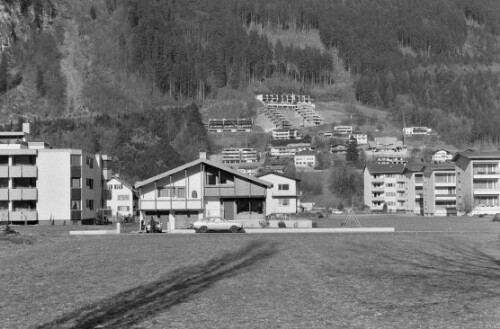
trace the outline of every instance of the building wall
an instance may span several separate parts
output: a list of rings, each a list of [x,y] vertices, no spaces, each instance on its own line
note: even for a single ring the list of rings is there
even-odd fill
[[[37,205],[38,219],[41,224],[44,222],[48,223],[52,219],[55,221],[70,221],[71,217],[71,175],[70,154],[69,150],[39,150],[37,159],[38,173],[37,187],[38,191],[38,200]]]
[[[107,201],[107,207],[111,209],[112,215],[115,216],[118,214],[122,216],[128,216],[133,214],[133,192],[131,189],[115,178],[114,178],[107,182],[107,186],[111,193],[111,199]],[[128,210],[123,209],[119,211],[120,207],[128,207]],[[123,200],[124,197],[127,200]],[[121,187],[122,188],[116,188]]]
[[[277,214],[288,214],[297,212],[297,194],[298,196],[297,188],[297,184],[296,180],[272,174],[268,174],[260,177],[260,179],[264,180],[273,184],[273,188],[269,189],[266,198],[266,215]],[[280,186],[286,184],[290,185],[288,190],[279,190]],[[288,200],[288,205],[283,205],[284,200]]]
[[[94,154],[82,152],[82,183],[81,187],[82,195],[82,220],[87,220],[96,218],[97,210],[98,209],[102,208],[101,202],[102,198],[102,177],[101,170]],[[93,179],[93,186],[87,186],[87,179]],[[93,206],[87,205],[87,200],[93,200]],[[87,158],[92,161],[92,165],[88,164],[86,160]],[[74,153],[80,153],[79,151]]]

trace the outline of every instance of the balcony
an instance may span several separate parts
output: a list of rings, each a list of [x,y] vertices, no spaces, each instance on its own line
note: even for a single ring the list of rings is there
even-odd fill
[[[81,178],[82,176],[82,167],[80,166],[71,166],[71,177],[74,178]]]
[[[447,181],[449,182],[441,181],[436,181],[435,184],[436,187],[455,187],[456,185],[456,181]]]
[[[435,199],[438,200],[443,201],[445,200],[452,201],[456,200],[456,194],[435,194]]]
[[[71,200],[81,200],[81,188],[72,188],[71,191]]]
[[[38,219],[36,210],[20,210],[18,211],[14,211],[10,212],[10,221],[14,222],[19,221],[30,221],[28,222],[37,221]]]
[[[27,188],[17,188],[11,189],[9,190],[9,194],[10,200],[16,201],[17,200],[37,200],[37,189],[35,188],[31,188],[25,187]]]
[[[9,170],[10,174],[10,177],[15,178],[24,178],[22,177],[31,178],[36,178],[37,176],[37,166],[33,165],[14,165],[16,166],[11,166]]]
[[[9,189],[7,188],[0,188],[0,201],[8,201],[9,199]]]
[[[500,194],[500,190],[498,188],[494,189],[490,188],[474,188],[473,190],[473,194],[476,195],[498,195]]]
[[[485,179],[489,178],[492,179],[499,179],[500,177],[500,171],[496,170],[475,170],[474,173],[474,178],[478,178]]]
[[[8,178],[9,176],[9,166],[5,165],[0,165],[0,178]]]

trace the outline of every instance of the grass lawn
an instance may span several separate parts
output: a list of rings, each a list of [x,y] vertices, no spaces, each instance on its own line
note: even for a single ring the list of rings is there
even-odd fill
[[[489,223],[485,218],[464,218],[455,224],[462,229],[470,227],[466,220],[473,222],[471,233],[459,233],[333,234],[206,234],[194,235],[144,234],[112,236],[70,236],[66,233],[72,227],[16,227],[26,235],[32,237],[32,244],[17,244],[0,240],[0,328],[322,328],[500,328],[500,223]],[[400,230],[421,231],[405,217],[360,217],[360,221],[385,226],[401,220]],[[428,219],[424,230],[437,231],[449,226],[452,219]],[[337,219],[325,219],[331,224]]]

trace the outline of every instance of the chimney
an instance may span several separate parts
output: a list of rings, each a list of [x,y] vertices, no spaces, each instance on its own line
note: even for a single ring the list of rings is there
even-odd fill
[[[203,152],[199,152],[199,159],[207,159],[207,152],[205,151]]]

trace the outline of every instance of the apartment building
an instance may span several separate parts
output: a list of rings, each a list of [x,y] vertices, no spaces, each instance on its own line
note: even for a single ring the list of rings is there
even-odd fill
[[[432,129],[427,127],[406,127],[404,128],[403,129],[403,134],[408,135],[427,135],[431,133],[432,131]]]
[[[271,145],[270,152],[270,156],[279,157],[285,157],[292,158],[299,152],[307,150],[311,150],[311,144],[309,143],[290,143],[286,145]]]
[[[424,209],[423,214],[427,216],[449,216],[457,214],[456,175],[454,163],[439,163],[435,164],[431,164],[426,166],[423,177],[424,179]]]
[[[300,168],[312,168],[316,166],[316,155],[314,151],[306,150],[305,150],[295,154],[294,159],[294,163],[295,167]]]
[[[386,205],[388,212],[401,212],[405,211],[405,185],[406,179],[403,173],[404,165],[398,164],[367,164],[364,169],[364,201],[365,205],[375,212],[380,212],[384,210],[384,205]]]
[[[425,165],[416,163],[417,164],[407,164],[403,170],[403,175],[405,176],[404,193],[400,190],[398,191],[398,195],[403,195],[405,198],[404,206],[405,204],[405,212],[414,214],[423,215],[423,172],[425,168]]]
[[[272,139],[277,140],[299,139],[300,137],[298,130],[294,129],[273,129],[271,133]]]
[[[0,132],[0,221],[18,224],[63,224],[72,221],[84,223],[92,223],[96,216],[96,209],[104,208],[109,195],[104,182],[110,178],[112,174],[109,165],[111,161],[111,157],[104,155],[88,153],[78,149],[52,149],[44,142],[28,142],[29,124],[24,124],[22,132]]]
[[[368,142],[368,138],[367,134],[365,134],[358,132],[353,132],[353,133],[349,135],[349,139],[355,139],[358,145],[367,144]]]
[[[335,126],[334,129],[334,133],[341,134],[348,134],[346,135],[352,134],[353,130],[353,127],[351,126]]]
[[[257,152],[254,148],[224,148],[222,152],[222,163],[228,164],[235,163],[253,163],[258,161]]]
[[[500,177],[500,152],[476,152],[470,151],[460,152],[455,155],[451,161],[455,164],[457,181],[456,183],[457,205],[461,213],[486,214],[491,214],[500,213],[500,187],[499,183]]]

